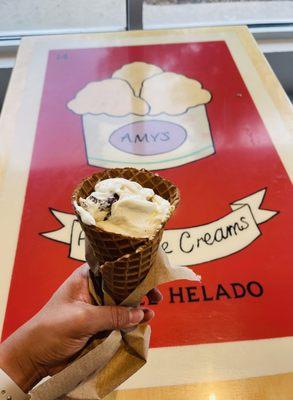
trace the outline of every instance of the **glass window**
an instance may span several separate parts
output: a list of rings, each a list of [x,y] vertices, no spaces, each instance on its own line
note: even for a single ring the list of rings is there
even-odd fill
[[[202,0],[144,0],[144,6],[143,13],[145,29],[150,29],[162,27],[177,27],[200,26],[207,26],[229,24],[233,25],[238,24],[254,25],[265,24],[288,24],[293,23],[293,0],[287,0],[272,1],[268,0],[255,1],[247,0],[238,1]]]
[[[0,14],[1,18],[0,31],[0,36],[16,36],[53,33],[63,33],[86,32],[124,30],[126,23],[126,0],[25,0],[0,0]]]

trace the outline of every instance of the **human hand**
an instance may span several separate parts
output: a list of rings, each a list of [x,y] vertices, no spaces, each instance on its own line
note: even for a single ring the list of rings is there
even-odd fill
[[[93,305],[93,300],[88,289],[88,279],[89,267],[85,264],[74,272],[60,287],[40,312],[15,332],[5,341],[0,346],[0,367],[26,392],[45,376],[54,374],[65,368],[69,360],[79,351],[83,348],[91,337],[98,332],[117,329],[125,329],[136,325],[141,322],[148,322],[154,315],[152,310],[144,308],[132,308],[117,306],[99,306]],[[161,300],[161,293],[155,289],[147,295],[152,302],[157,302]]]

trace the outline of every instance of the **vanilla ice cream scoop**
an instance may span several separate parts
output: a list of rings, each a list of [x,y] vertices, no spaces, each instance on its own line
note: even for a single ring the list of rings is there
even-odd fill
[[[169,202],[160,196],[155,194],[153,190],[149,188],[145,188],[136,182],[121,178],[113,178],[100,181],[96,184],[95,189],[86,199],[79,198],[80,205],[74,204],[77,212],[80,216],[83,222],[88,225],[94,225],[106,231],[139,238],[151,238],[155,233],[167,219],[173,209]]]
[[[156,74],[163,72],[161,68],[155,65],[142,62],[134,62],[122,66],[119,70],[115,71],[112,76],[114,78],[118,78],[126,80],[130,85],[133,89],[136,96],[139,96],[142,84],[144,80]]]
[[[149,105],[142,99],[134,95],[133,90],[129,84],[125,80],[114,78],[89,83],[76,94],[78,95],[67,104],[68,108],[77,114],[92,114],[97,115],[101,114],[114,115],[118,117],[122,117],[131,114],[139,115],[141,116],[147,114],[149,110]]]
[[[149,115],[157,115],[163,113],[174,115],[185,113],[189,109],[209,102],[211,98],[210,92],[205,89],[203,89],[201,83],[195,80],[179,74],[171,72],[164,72],[153,76],[143,81],[140,97],[146,101],[150,105],[151,109]]]

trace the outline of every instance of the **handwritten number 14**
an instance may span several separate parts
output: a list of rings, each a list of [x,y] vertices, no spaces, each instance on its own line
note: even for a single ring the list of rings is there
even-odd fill
[[[69,58],[69,57],[68,53],[59,53],[56,55],[56,59],[59,60],[68,60]]]

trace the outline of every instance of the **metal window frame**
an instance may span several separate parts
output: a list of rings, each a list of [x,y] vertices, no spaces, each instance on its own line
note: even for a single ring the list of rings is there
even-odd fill
[[[143,0],[126,0],[126,17],[127,15],[126,28],[128,30],[139,30],[143,29]]]

